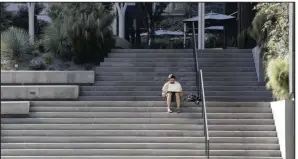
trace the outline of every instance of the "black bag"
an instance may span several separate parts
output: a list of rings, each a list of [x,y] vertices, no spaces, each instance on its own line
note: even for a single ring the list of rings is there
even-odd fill
[[[192,95],[187,95],[184,99],[185,101],[190,102],[194,102],[199,98],[195,95],[191,94]]]

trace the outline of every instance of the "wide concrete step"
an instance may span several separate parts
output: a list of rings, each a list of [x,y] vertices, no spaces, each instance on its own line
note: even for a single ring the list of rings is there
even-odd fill
[[[129,149],[2,149],[1,155],[13,156],[24,155],[33,155],[37,156],[42,155],[46,156],[67,155],[104,155],[113,155],[117,156],[126,155],[137,155],[158,156],[180,155],[183,156],[205,156],[205,150],[192,150],[170,149],[165,149],[167,150],[159,149],[137,149],[133,150]],[[210,150],[210,155],[217,156],[269,156],[274,157],[274,156],[278,157],[281,155],[281,151],[271,150]]]
[[[81,101],[108,101],[112,100],[117,101],[163,101],[165,100],[159,97],[148,96],[144,97],[128,96],[114,96],[114,98],[110,97],[105,98],[101,96],[83,96],[79,97],[80,102]],[[224,96],[207,96],[206,99],[207,101],[214,102],[232,102],[230,101],[239,102],[269,102],[273,100],[273,98],[271,97],[242,97]]]
[[[144,81],[148,80],[153,81],[166,81],[168,80],[167,77],[157,76],[158,77],[152,76],[96,76],[95,79],[97,81],[120,81],[118,80],[125,81]],[[204,80],[207,81],[233,81],[231,80],[238,81],[257,81],[257,77],[255,76],[239,76],[235,77],[231,76],[231,77],[226,76],[224,77],[204,77]],[[179,76],[178,80],[187,81],[195,81],[197,77],[193,76],[184,76],[180,77]]]
[[[167,78],[170,73],[169,73],[167,72],[96,72],[96,76],[161,76],[165,78]],[[194,77],[196,76],[196,72],[194,70],[190,72],[181,72],[175,71],[171,72],[171,74],[173,74],[178,77],[188,76],[192,76]]]
[[[159,58],[192,58],[194,57],[193,53],[155,53],[153,56],[152,53],[113,53],[113,52],[108,54],[108,58],[153,58],[151,57]],[[241,53],[200,53],[199,52],[198,57],[203,58],[252,58],[253,56],[252,54],[244,53],[245,54]]]
[[[140,105],[143,107],[165,107],[165,102],[163,101],[30,101],[30,106],[47,106],[51,107],[55,106],[66,107],[96,107],[140,107]],[[207,105],[207,108],[212,107],[221,107],[227,109],[231,108],[232,107],[239,107],[266,108],[270,108],[270,102],[214,102],[206,101]],[[197,108],[199,106],[193,102],[184,102],[184,107],[193,107]]]
[[[1,134],[4,136],[141,136],[172,137],[176,136],[187,137],[204,137],[204,131],[177,130],[149,130],[151,131],[145,130],[120,130],[122,131],[116,130],[46,130],[48,131],[40,130],[1,130]],[[212,137],[277,137],[277,133],[274,131],[239,131],[235,132],[231,131],[209,131],[209,136]]]
[[[102,143],[100,142],[117,143],[121,142],[128,143],[149,143],[147,142],[154,143],[205,143],[205,137],[109,137],[105,136],[101,137],[96,136],[88,137],[82,136],[84,137],[76,136],[61,136],[57,137],[49,136],[50,137],[42,136],[33,136],[29,137],[29,136],[24,137],[14,136],[5,136],[1,138],[3,143],[22,143],[26,142],[45,143],[63,143],[67,142],[72,143]],[[214,143],[253,143],[274,144],[278,143],[278,137],[211,137],[210,140],[211,144]]]
[[[131,67],[96,67],[95,71],[98,72],[144,72],[142,73],[150,72],[154,73],[155,72],[190,72],[195,71],[195,68],[193,67],[167,67],[169,68],[165,67]]]
[[[108,86],[158,86],[162,87],[164,83],[164,81],[157,82],[155,81],[97,81],[93,84],[95,85]],[[215,81],[204,81],[204,85],[207,86],[257,86],[262,85],[262,84],[256,81],[219,81],[221,82]],[[196,86],[196,82],[194,81],[179,81],[179,82],[182,86],[183,89],[183,86]]]
[[[190,72],[195,71],[195,68],[193,67],[114,67],[106,66],[96,67],[96,72],[101,72],[105,71],[108,72]],[[204,72],[255,72],[255,68],[253,67],[201,67]]]
[[[133,86],[116,86],[118,87],[110,86],[80,86],[80,91],[128,91],[126,90],[135,91],[161,91],[162,87],[163,86],[149,86],[151,87],[143,86],[137,86],[139,87]],[[262,91],[266,90],[265,86],[205,86],[205,91]],[[186,91],[191,91],[195,92],[197,89],[198,88],[194,85],[195,86],[183,86],[183,90]]]
[[[140,53],[193,53],[193,50],[191,49],[112,49],[111,52],[116,53],[131,53],[135,52]]]
[[[99,159],[97,158],[104,159],[206,159],[206,157],[204,156],[125,156],[121,155],[123,156],[1,156],[1,159]],[[250,156],[210,156],[210,159],[282,159],[282,157],[270,157]]]
[[[104,62],[100,64],[100,66],[119,67],[194,67],[194,61],[193,63],[189,62],[181,62],[177,61],[179,62]],[[200,62],[200,66],[202,67],[206,66],[221,67],[254,67],[254,65],[253,61],[249,62],[240,62],[236,61],[232,62],[226,62],[222,61],[224,62]]]
[[[193,49],[112,49],[112,52],[115,53],[193,53]],[[197,50],[198,53],[250,53],[253,51],[250,49],[238,49],[231,48],[227,49],[211,49]]]
[[[187,130],[200,131],[204,131],[204,127],[203,125],[193,124],[30,124],[26,123],[22,124],[18,123],[19,124],[1,124],[1,129],[4,130],[119,130],[148,130],[146,131],[153,130]],[[208,125],[208,130],[211,131],[275,131],[275,125],[244,125],[246,126],[240,125]]]
[[[126,106],[118,107],[98,106],[94,106],[82,105],[81,107],[73,106],[61,106],[57,105],[49,106],[44,106],[40,105],[36,106],[31,106],[30,108],[30,112],[39,112],[37,113],[46,112],[97,112],[101,114],[99,116],[110,113],[110,115],[112,114],[116,116],[122,116],[126,115],[131,117],[140,115],[141,116],[147,114],[159,116],[174,116],[170,114],[164,114],[164,110],[166,105],[165,102],[163,107],[157,106],[159,107],[124,107]],[[268,107],[232,107],[232,106],[228,108],[226,107],[207,107],[207,112],[210,113],[271,113],[271,109]],[[183,106],[183,113],[179,114],[176,114],[180,117],[184,116],[191,115],[186,113],[201,113],[202,109],[201,106],[193,107],[191,107]]]
[[[65,114],[70,114],[65,112],[61,113],[54,113],[56,114],[50,113],[34,113],[36,118],[23,118],[25,119],[18,118],[6,118],[1,120],[1,123],[6,124],[24,123],[25,124],[39,124],[43,123],[48,124],[69,124],[73,123],[82,124],[87,124],[91,123],[98,124],[203,124],[205,120],[201,119],[197,119],[199,115],[194,116],[187,118],[145,118],[147,117],[141,118],[106,118],[102,117],[94,118],[67,118],[62,115]],[[274,119],[226,119],[224,120],[220,119],[208,119],[208,124],[213,125],[274,125]],[[89,113],[82,113],[87,115]],[[30,116],[34,116],[31,113]]]
[[[106,62],[154,62],[187,62],[194,63],[194,58],[192,57],[167,57],[162,58],[160,57],[158,58],[152,57],[152,54],[151,57],[143,58],[131,58],[119,57],[107,58],[103,61]],[[218,58],[209,58],[205,57],[203,58],[199,58],[198,61],[201,62],[231,62],[235,61],[242,62],[253,62],[253,58],[252,57],[246,58],[224,58],[226,57]]]
[[[96,75],[99,76],[152,76],[156,77],[161,76],[164,78],[167,78],[170,73],[173,74],[179,79],[179,77],[187,76],[191,76],[195,77],[196,76],[196,72],[192,71],[193,72],[182,72],[174,71],[172,72],[96,72]],[[256,73],[254,72],[216,72],[218,71],[212,72],[207,72],[203,70],[203,73],[204,77],[228,77],[247,76],[255,76],[256,78]]]
[[[189,113],[185,112],[180,114],[167,114],[166,111],[166,106],[162,115],[162,113],[142,113],[144,114],[139,113],[137,113],[141,115],[136,115],[128,116],[132,114],[130,113],[132,112],[125,112],[120,116],[119,117],[119,113],[110,113],[106,112],[102,113],[98,112],[66,112],[32,112],[29,114],[31,118],[23,119],[26,120],[33,120],[33,117],[38,118],[54,118],[52,117],[61,118],[113,118],[121,117],[126,118],[140,118],[144,116],[145,117],[153,117],[168,118],[168,120],[172,119],[173,118],[188,118],[192,117],[193,119],[197,119],[201,117],[202,114],[200,112],[194,113]],[[272,119],[272,114],[270,113],[254,113],[241,113],[231,113],[233,112],[225,113],[209,113],[208,111],[208,120],[215,119],[268,119]],[[10,124],[14,120],[3,119],[3,121],[7,120]],[[22,122],[23,124],[25,121],[23,123],[20,118],[15,120]],[[82,121],[88,119],[82,119],[81,123]],[[182,108],[182,111],[184,111],[184,108]]]
[[[205,149],[205,144],[203,143],[79,143],[75,144],[71,143],[2,143],[1,146],[2,149],[153,149],[151,148],[160,149],[193,149],[197,150],[201,149]],[[228,144],[222,143],[212,143],[214,144],[210,144],[210,149],[213,150],[279,150],[279,145],[277,144],[248,144],[226,143]]]
[[[158,96],[80,96],[78,99],[78,100],[83,101],[164,101],[164,99],[162,97]],[[217,102],[233,102],[231,101],[238,102],[268,102],[273,100],[273,98],[271,97],[243,97],[225,96],[207,96],[206,99],[206,101]]]
[[[152,92],[144,91],[81,91],[80,94],[82,96],[124,96],[128,94],[132,96],[152,96],[161,95],[161,91],[150,91]],[[241,96],[251,96],[251,97],[255,96],[272,97],[272,94],[268,91],[219,91],[221,92],[215,91],[205,91],[205,95],[208,96],[235,96],[233,97]],[[196,92],[189,91],[185,91],[184,94],[186,95],[190,94],[194,94]]]

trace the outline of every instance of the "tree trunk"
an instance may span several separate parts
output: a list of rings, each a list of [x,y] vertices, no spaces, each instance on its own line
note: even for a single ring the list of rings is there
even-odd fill
[[[148,16],[148,45],[150,49],[151,47],[152,34],[151,21],[152,23],[151,18],[151,17]]]
[[[124,39],[125,37],[125,14],[120,14],[119,17],[119,37]]]

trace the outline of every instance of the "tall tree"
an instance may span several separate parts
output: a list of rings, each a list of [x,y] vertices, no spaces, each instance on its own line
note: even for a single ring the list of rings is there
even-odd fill
[[[26,3],[23,5],[21,5],[21,6],[18,10],[13,13],[11,20],[11,25],[12,25],[16,27],[22,28],[26,30],[30,29],[29,28],[28,21],[29,23],[28,8],[28,7]],[[44,27],[48,24],[47,22],[43,20],[39,20],[37,19],[37,15],[38,15],[42,12],[45,7],[42,3],[36,3],[35,8],[34,14],[35,30],[36,35],[40,35]]]
[[[153,38],[154,40],[154,36],[155,28],[156,24],[162,20],[162,14],[168,5],[170,3],[166,2],[160,2],[156,3],[152,2],[141,2],[137,5],[142,8],[142,9],[145,13],[146,16],[145,17],[144,22],[145,20],[145,25],[147,29],[148,34],[147,39],[148,45],[150,48]]]
[[[0,30],[1,32],[9,27],[11,23],[11,19],[12,13],[8,11],[7,11],[6,7],[7,9],[7,4],[5,3],[0,3],[0,19],[1,23],[0,26]]]
[[[71,40],[71,49],[75,61],[80,63],[91,62],[96,62],[101,61],[106,54],[109,50],[114,44],[114,40],[112,37],[112,32],[110,26],[114,18],[114,15],[107,12],[105,6],[100,3],[62,3],[54,8],[53,15],[56,17],[55,21],[60,23],[59,27],[67,33],[67,37]],[[56,15],[56,11],[60,11],[62,12]]]

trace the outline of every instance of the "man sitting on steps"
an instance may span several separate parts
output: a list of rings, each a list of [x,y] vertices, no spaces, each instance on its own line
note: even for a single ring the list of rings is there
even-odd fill
[[[183,95],[182,88],[179,82],[176,81],[176,77],[172,74],[171,73],[168,77],[168,82],[165,83],[162,89],[162,97],[166,99],[167,103],[168,113],[172,113],[172,110],[170,108],[173,95],[174,97],[175,95],[177,107],[177,113],[180,113],[180,107],[181,101],[180,103],[181,98]]]

